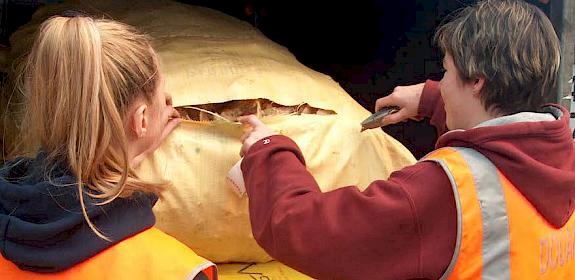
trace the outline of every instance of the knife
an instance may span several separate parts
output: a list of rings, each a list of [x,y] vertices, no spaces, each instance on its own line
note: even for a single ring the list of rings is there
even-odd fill
[[[396,113],[400,108],[398,107],[393,106],[389,107],[383,107],[383,108],[366,119],[361,123],[362,128],[361,129],[362,133],[364,130],[371,129],[380,127],[383,125],[381,121],[383,118],[391,114]]]

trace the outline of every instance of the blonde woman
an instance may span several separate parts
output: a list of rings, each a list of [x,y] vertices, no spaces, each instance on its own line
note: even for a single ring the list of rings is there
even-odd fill
[[[152,208],[162,190],[170,185],[166,182],[146,182],[138,178],[132,168],[156,147],[179,124],[179,116],[172,106],[171,99],[164,91],[157,57],[147,37],[128,26],[117,22],[69,13],[48,19],[40,27],[25,65],[22,79],[27,99],[23,129],[26,133],[23,139],[39,152],[31,157],[22,157],[6,164],[0,171],[0,279],[217,279],[215,265],[199,257],[191,250],[171,237],[154,228],[155,219]]]

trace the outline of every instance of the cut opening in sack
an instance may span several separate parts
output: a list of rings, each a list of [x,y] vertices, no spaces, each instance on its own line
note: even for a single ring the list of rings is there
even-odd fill
[[[334,111],[313,107],[306,103],[293,106],[287,106],[279,104],[267,99],[258,99],[234,100],[221,103],[214,103],[189,106],[183,106],[175,108],[180,114],[181,118],[185,120],[202,121],[213,121],[217,119],[225,119],[231,121],[236,121],[237,117],[247,115],[253,114],[259,117],[282,115],[300,115],[304,114],[327,115],[332,115],[336,114]]]

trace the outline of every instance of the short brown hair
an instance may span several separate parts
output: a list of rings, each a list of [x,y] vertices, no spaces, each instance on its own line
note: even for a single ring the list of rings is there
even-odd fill
[[[544,13],[535,6],[519,0],[483,0],[454,14],[451,19],[437,30],[435,40],[443,52],[452,56],[462,81],[470,81],[480,77],[485,78],[486,82],[480,94],[484,107],[502,114],[511,114],[522,111],[536,111],[546,102],[551,100],[560,62],[560,50],[559,41],[551,23]]]

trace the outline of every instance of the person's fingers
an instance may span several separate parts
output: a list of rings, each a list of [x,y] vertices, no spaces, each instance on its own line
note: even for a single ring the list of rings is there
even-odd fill
[[[380,98],[377,100],[376,101],[375,108],[375,112],[377,112],[383,108],[389,106],[397,106],[397,104],[395,104],[395,99],[392,93],[390,95]]]
[[[241,116],[236,119],[243,124],[251,125],[253,128],[258,127],[263,125],[265,124],[254,115],[250,115],[246,116]]]
[[[277,134],[271,130],[260,120],[254,115],[250,115],[246,116],[242,116],[237,118],[237,120],[244,125],[244,134],[240,138],[242,143],[242,147],[240,151],[240,155],[243,156],[248,151],[251,146],[261,139],[269,136]]]
[[[382,122],[383,126],[384,126],[397,123],[407,119],[408,118],[405,109],[402,109],[398,111],[389,115],[382,119]]]
[[[249,115],[245,115],[243,116],[239,116],[235,119],[239,122],[243,124],[247,122],[247,120],[246,120]]]
[[[174,108],[173,108],[171,116],[171,118],[180,118],[180,113]]]
[[[174,118],[170,119],[164,128],[161,137],[162,142],[180,123],[181,121],[182,120],[178,117],[179,118]]]
[[[243,157],[251,146],[254,144],[249,142],[251,142],[251,140],[250,139],[246,139],[242,146],[240,150],[240,156]]]
[[[243,143],[244,143],[247,138],[251,135],[251,131],[247,131],[249,132],[245,132],[240,138],[240,142]]]
[[[138,155],[134,157],[131,163],[132,167],[134,167],[138,166],[143,159],[150,153],[157,149],[165,140],[174,129],[180,124],[181,120],[180,118],[174,118],[169,120],[163,129],[162,134],[161,134],[159,139],[150,147],[145,151]]]

